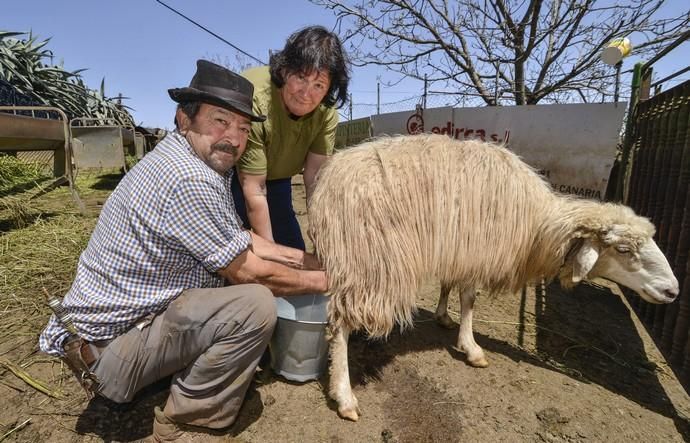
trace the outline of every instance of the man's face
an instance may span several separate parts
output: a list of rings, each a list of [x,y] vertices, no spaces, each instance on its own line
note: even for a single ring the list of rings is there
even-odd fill
[[[235,164],[245,150],[247,141],[251,126],[249,118],[226,109],[202,102],[198,113],[192,120],[180,110],[178,110],[178,122],[180,130],[192,147],[197,155],[212,169],[222,175],[228,172]]]
[[[287,110],[292,114],[299,117],[303,116],[313,111],[322,101],[328,92],[330,85],[330,77],[328,71],[314,71],[308,74],[300,73],[288,74],[286,78],[285,83],[281,89],[281,98]]]

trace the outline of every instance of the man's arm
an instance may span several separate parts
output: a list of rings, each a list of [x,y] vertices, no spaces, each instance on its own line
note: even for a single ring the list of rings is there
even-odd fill
[[[308,152],[305,161],[303,175],[305,186],[307,203],[309,202],[312,194],[316,176],[319,170],[329,157],[328,155],[318,154],[312,152]]]
[[[249,234],[252,236],[252,243],[251,247],[253,253],[262,259],[277,262],[292,268],[308,270],[322,270],[322,266],[313,254],[307,253],[301,250],[278,244],[267,240],[253,232]]]
[[[233,284],[252,283],[262,284],[270,289],[277,296],[327,292],[328,287],[328,280],[324,271],[310,270],[299,270],[291,268],[276,262],[262,259],[253,252],[252,248],[248,248],[231,262],[227,267],[218,271],[220,275]]]
[[[273,241],[272,229],[267,199],[266,182],[267,174],[253,175],[239,172],[239,179],[245,200],[246,211],[252,230],[264,238]]]

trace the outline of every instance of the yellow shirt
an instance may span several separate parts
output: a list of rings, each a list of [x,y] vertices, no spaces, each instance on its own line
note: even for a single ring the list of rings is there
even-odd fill
[[[253,122],[246,150],[236,166],[244,173],[256,175],[266,174],[268,180],[288,178],[301,172],[308,152],[325,155],[329,155],[333,152],[335,141],[335,134],[338,121],[338,114],[336,108],[329,108],[321,104],[311,113],[296,119],[292,119],[282,103],[279,89],[271,82],[268,66],[247,69],[242,75],[254,85],[253,106],[253,113],[267,115],[265,122]]]

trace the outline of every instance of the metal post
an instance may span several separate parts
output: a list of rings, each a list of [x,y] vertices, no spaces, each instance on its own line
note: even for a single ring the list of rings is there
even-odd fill
[[[424,85],[423,102],[423,109],[426,109],[427,107],[427,98],[428,84],[427,75],[425,72],[424,79]]]
[[[648,66],[649,67],[643,67],[641,71],[640,86],[638,92],[638,100],[648,100],[650,97],[651,84],[651,80],[653,75],[653,68]]]
[[[634,125],[635,113],[636,106],[638,101],[642,68],[643,64],[640,62],[635,65],[633,69],[633,74],[630,101],[626,118],[626,126],[622,151],[621,158],[620,168],[617,179],[616,189],[614,197],[615,201],[621,202],[625,202],[625,194],[624,185],[632,148],[632,133]]]
[[[615,80],[614,99],[614,103],[618,103],[619,99],[620,81],[620,76],[622,64],[622,60],[615,64],[616,71]]]
[[[496,70],[495,81],[494,104],[494,106],[498,106],[499,88],[499,63],[496,63],[495,66]]]
[[[381,82],[377,81],[377,115],[380,114],[380,83]]]
[[[352,95],[350,92],[349,97],[349,120],[352,120],[353,118],[353,102]]]

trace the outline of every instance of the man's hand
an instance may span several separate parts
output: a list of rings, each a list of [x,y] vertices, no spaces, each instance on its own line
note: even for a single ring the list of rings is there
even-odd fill
[[[249,247],[226,267],[218,271],[220,275],[233,284],[256,283],[266,286],[276,295],[290,295],[316,293],[325,293],[328,289],[328,279],[325,272],[317,270],[298,270],[274,261],[266,260],[256,255]]]
[[[252,240],[251,248],[253,253],[263,259],[277,262],[296,269],[315,270],[323,269],[317,259],[311,254],[305,253],[304,251],[275,243],[264,238],[260,235],[254,232],[250,232]]]
[[[304,253],[303,264],[303,269],[312,270],[324,270],[323,266],[316,256],[313,254],[308,253]]]

